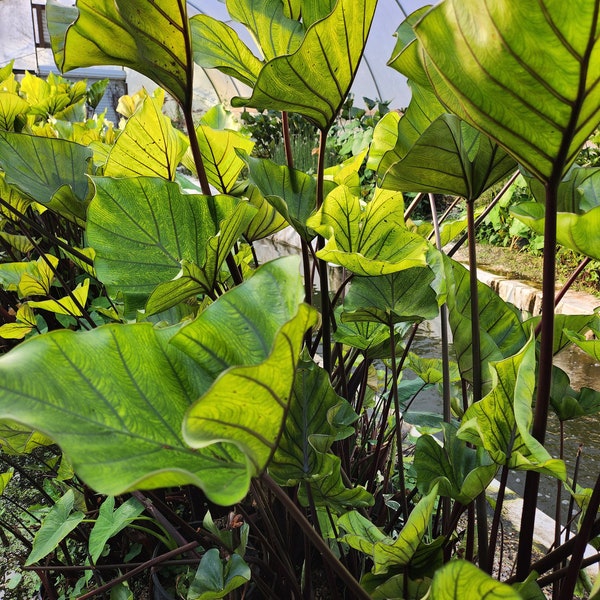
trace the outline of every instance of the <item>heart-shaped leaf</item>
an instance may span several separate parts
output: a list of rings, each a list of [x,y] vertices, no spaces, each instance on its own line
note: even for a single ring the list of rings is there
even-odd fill
[[[484,389],[488,390],[491,382],[490,362],[497,361],[515,354],[521,350],[527,341],[527,335],[520,319],[520,313],[513,307],[504,301],[485,284],[478,282],[479,311],[479,320],[481,339],[482,374]],[[449,310],[449,319],[453,337],[453,343],[462,377],[470,381],[472,380],[472,337],[470,307],[471,298],[468,269],[446,257],[444,259],[447,275],[447,302]]]
[[[403,270],[389,275],[374,277],[354,277],[343,303],[342,321],[373,321],[388,325],[404,321],[417,322],[436,317],[439,309],[435,291],[431,286],[435,277],[432,271],[427,267],[420,267]]]
[[[371,276],[388,274],[413,267],[426,265],[427,242],[421,237],[411,232],[406,228],[403,216],[404,203],[401,193],[377,189],[372,200],[365,205],[357,196],[353,195],[347,186],[339,186],[327,196],[319,212],[309,219],[307,225],[328,239],[327,245],[316,254],[321,259],[341,265],[358,275]]]
[[[196,130],[199,145],[203,158],[203,162],[209,182],[222,193],[228,193],[234,186],[240,173],[245,165],[244,160],[238,155],[237,151],[249,154],[254,146],[254,142],[240,132],[225,128],[217,128],[206,123],[211,112],[216,112],[224,110],[219,106],[210,110]],[[192,173],[196,173],[196,166],[190,149],[184,157],[183,163]]]
[[[404,526],[400,531],[396,540],[381,533],[368,519],[356,512],[351,512],[341,516],[337,524],[348,533],[341,539],[350,546],[372,557],[374,563],[373,574],[386,573],[391,567],[400,566],[408,566],[416,553],[430,524],[430,520],[437,498],[437,486],[434,485],[429,493],[421,499],[413,510]]]
[[[564,246],[593,259],[600,260],[600,205],[582,214],[560,212],[556,215],[557,225],[557,242]],[[544,205],[536,202],[525,202],[511,207],[511,214],[540,235],[544,235],[545,209]]]
[[[85,217],[89,187],[88,164],[92,156],[91,150],[79,144],[59,139],[0,132],[0,166],[4,169],[6,182],[13,185],[32,199],[56,211],[70,219],[82,221]]]
[[[484,451],[468,448],[466,443],[456,438],[456,426],[444,422],[444,445],[440,444],[437,439],[430,435],[421,436],[417,441],[414,463],[419,489],[428,491],[431,485],[438,484],[440,495],[450,497],[465,505],[467,505],[486,489],[492,480],[498,468]]]
[[[262,63],[241,40],[237,32],[224,23],[208,15],[196,15],[190,19],[190,26],[192,37],[194,62],[203,68],[217,68],[222,72],[235,78],[252,87],[255,82],[262,67]]]
[[[40,336],[22,344],[0,359],[0,417],[23,423],[53,438],[61,447],[83,480],[102,493],[117,495],[132,489],[176,486],[190,483],[200,486],[213,501],[231,505],[247,494],[250,478],[264,468],[282,426],[304,332],[314,323],[315,314],[301,304],[304,294],[298,270],[298,260],[292,257],[266,264],[250,279],[213,303],[202,317],[177,333],[178,328],[155,329],[149,323],[104,326],[82,334],[63,330]],[[190,436],[202,449],[192,449],[184,442],[181,429],[185,417]],[[207,427],[197,428],[199,415]],[[182,345],[194,358],[177,348]],[[272,290],[265,301],[264,289]],[[247,457],[239,448],[251,451]],[[170,343],[176,333],[177,343]]]
[[[506,152],[484,135],[454,115],[442,114],[427,127],[404,155],[403,147],[408,141],[400,136],[404,133],[399,131],[398,142],[401,148],[392,151],[384,157],[380,166],[380,174],[383,178],[382,186],[404,191],[440,193],[460,196],[472,201],[476,199],[488,188],[511,172],[516,169],[516,162]],[[400,121],[399,127],[402,127],[405,116]]]
[[[442,568],[436,572],[429,592],[431,600],[480,600],[484,598],[488,600],[522,600],[522,595],[506,584],[498,581],[471,563],[463,560],[455,560],[448,563]]]
[[[286,220],[301,236],[305,241],[309,242],[315,237],[315,233],[306,226],[306,221],[316,208],[316,195],[317,187],[315,178],[300,171],[286,166],[279,166],[267,159],[259,159],[243,155],[249,167],[249,180],[255,184],[265,198]],[[328,193],[337,186],[334,182],[326,181],[324,185],[324,194]]]
[[[566,469],[563,461],[552,458],[547,451],[530,433],[532,418],[532,406],[535,384],[535,341],[532,337],[520,352],[493,365],[494,373],[492,389],[482,400],[471,405],[465,413],[457,437],[478,446],[483,446],[496,463],[516,470],[534,470],[548,474],[564,481],[566,477]]]
[[[27,112],[29,108],[29,104],[17,94],[1,90],[0,93],[0,130],[7,131],[14,131],[15,120],[19,115]]]
[[[73,511],[74,503],[75,499],[73,490],[71,488],[62,496],[50,510],[44,519],[40,528],[37,532],[34,539],[32,549],[25,564],[31,565],[37,562],[52,552],[65,537],[78,526],[85,517],[85,514],[79,511]]]
[[[327,129],[332,123],[344,101],[352,83],[362,56],[376,6],[376,0],[338,0],[332,12],[326,17],[312,24],[308,29],[299,47],[293,53],[276,56],[263,65],[250,98],[232,98],[233,106],[248,106],[300,113],[310,119],[322,130]]]
[[[119,135],[109,154],[104,171],[105,177],[160,177],[171,180],[175,178],[176,169],[188,146],[187,138],[173,127],[171,120],[161,113],[165,93],[158,89],[153,97],[147,95],[141,105],[127,121],[124,129]]]
[[[140,177],[123,179],[95,178],[97,193],[89,208],[87,232],[88,242],[96,251],[95,265],[99,277],[110,289],[119,290],[127,294],[138,294],[146,298],[158,284],[173,280],[181,270],[181,261],[186,260],[204,268],[208,257],[209,240],[219,232],[221,221],[232,216],[238,201],[228,196],[209,197],[182,193],[180,187],[175,183],[161,179]]]
[[[222,559],[218,548],[211,548],[204,553],[188,592],[188,600],[215,600],[227,597],[232,591],[248,582],[251,577],[250,568],[239,554],[233,553],[229,559]]]
[[[558,186],[557,207],[558,212],[584,213],[600,205],[600,167],[582,167],[576,164],[570,169]],[[545,189],[542,183],[522,171],[523,177],[528,184],[534,196],[538,202],[545,203]]]
[[[425,14],[414,29],[426,55],[425,66],[438,96],[453,112],[497,141],[541,181],[548,181],[551,176],[560,178],[572,164],[580,148],[594,130],[600,117],[600,89],[597,70],[591,66],[600,63],[599,18],[598,1],[579,0],[566,11],[563,5],[545,1],[527,6],[507,0],[484,4],[478,0],[445,0]]]
[[[251,32],[264,56],[265,60],[268,61],[278,56],[291,54],[297,50],[304,36],[304,29],[301,23],[287,15],[284,8],[284,3],[280,0],[227,0],[227,9],[233,19],[245,25]]]
[[[191,61],[191,47],[186,7],[184,0],[157,0],[151,3],[144,0],[77,0],[75,7],[64,7],[56,0],[47,2],[47,17],[56,62],[62,73],[76,68],[103,65],[117,65],[131,68],[145,75],[164,88],[185,106],[190,105],[192,84],[189,72]]]

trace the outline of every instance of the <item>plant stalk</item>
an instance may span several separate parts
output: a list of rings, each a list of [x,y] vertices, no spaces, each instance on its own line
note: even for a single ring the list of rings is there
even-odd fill
[[[556,230],[557,197],[560,178],[546,184],[546,203],[543,259],[542,308],[540,352],[536,399],[532,428],[532,436],[544,446],[547,423],[552,376],[555,284]],[[516,576],[519,581],[525,581],[530,569],[540,473],[535,471],[528,471],[525,479],[524,500],[519,539]]]
[[[305,535],[346,586],[349,593],[357,600],[370,600],[370,595],[361,587],[359,583],[340,561],[336,558],[327,544],[317,533],[305,516],[277,483],[268,475],[264,473],[261,478],[273,493],[284,506],[290,515],[300,527]]]

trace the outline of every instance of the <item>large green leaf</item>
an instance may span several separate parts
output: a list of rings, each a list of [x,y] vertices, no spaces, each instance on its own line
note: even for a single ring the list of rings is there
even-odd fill
[[[321,259],[341,265],[358,275],[369,276],[384,275],[411,268],[426,265],[426,253],[429,245],[422,237],[409,231],[406,227],[403,216],[404,202],[401,193],[377,189],[372,200],[365,205],[357,196],[353,195],[347,186],[341,185],[328,194],[319,212],[308,220],[307,225],[328,239],[327,245],[316,254]]]
[[[84,146],[65,140],[12,133],[0,132],[0,166],[4,169],[6,182],[13,185],[29,197],[71,219],[84,220],[89,187],[88,166],[93,152]]]
[[[506,584],[498,581],[471,563],[463,560],[455,560],[449,562],[435,574],[428,597],[432,600],[480,600],[484,598],[488,600],[522,600],[521,594]]]
[[[417,441],[414,462],[419,490],[428,491],[431,485],[438,484],[440,495],[451,497],[466,506],[486,489],[497,471],[497,465],[492,462],[484,451],[468,448],[466,443],[456,438],[456,427],[452,424],[444,423],[444,444],[440,444],[437,439],[430,435],[422,435]]]
[[[301,23],[285,14],[284,6],[282,0],[227,0],[227,9],[233,19],[245,25],[252,33],[266,61],[270,60],[279,56],[291,54],[297,50],[304,36],[304,29]]]
[[[283,485],[303,484],[298,494],[299,499],[304,505],[309,505],[307,487],[310,487],[313,502],[336,510],[342,507],[371,505],[374,499],[361,487],[347,488],[342,481],[339,459],[329,452],[333,443],[355,432],[351,425],[358,417],[347,402],[335,394],[326,373],[312,361],[304,360],[297,370],[290,410],[280,442],[269,468],[270,474]]]
[[[18,116],[27,112],[29,108],[29,104],[17,94],[2,90],[0,90],[0,130],[7,131],[14,131],[14,127],[15,121]]]
[[[266,200],[256,185],[250,183],[244,192],[244,196],[248,198],[249,203],[258,210],[244,232],[244,236],[250,243],[264,238],[286,227],[288,224],[284,217]]]
[[[436,317],[439,311],[436,294],[431,285],[434,280],[434,273],[427,267],[417,267],[378,277],[354,277],[343,303],[342,321],[373,321],[388,325],[402,321],[418,322]]]
[[[557,226],[557,242],[562,245],[594,259],[600,260],[600,205],[582,214],[577,214],[569,212],[560,212],[556,214]],[[511,214],[539,234],[543,235],[544,231],[545,213],[545,205],[535,202],[525,202],[511,207]]]
[[[404,191],[440,193],[460,196],[472,201],[476,199],[488,188],[514,170],[516,166],[515,160],[486,136],[454,115],[444,114],[435,119],[421,134],[405,154],[403,147],[408,142],[402,136],[403,132],[399,130],[398,143],[401,148],[389,152],[382,161],[379,173],[383,177],[382,186]],[[399,128],[403,128],[406,116],[400,120]]]
[[[557,208],[559,212],[583,213],[600,205],[600,167],[584,167],[574,164],[565,176],[559,185],[557,200]],[[537,201],[545,203],[545,189],[542,183],[526,173],[522,173]]]
[[[527,335],[521,322],[519,312],[511,305],[505,302],[485,284],[478,282],[479,318],[481,346],[482,374],[484,389],[489,390],[492,376],[489,362],[501,360],[519,352],[527,341]],[[462,376],[471,382],[473,368],[472,361],[471,296],[468,269],[445,256],[444,261],[446,266],[448,287],[447,302],[449,310],[449,320],[453,336],[453,344]]]
[[[496,140],[540,180],[547,181],[552,175],[560,177],[573,162],[580,148],[594,130],[600,117],[600,87],[599,83],[600,45],[598,33],[600,21],[599,0],[576,0],[567,5],[546,0],[535,3],[516,3],[509,0],[482,3],[478,0],[445,0],[426,14],[414,28],[426,55],[425,64],[436,93],[453,112]]]
[[[245,203],[239,203],[230,214],[220,222],[220,230],[207,240],[205,261],[201,264],[197,265],[184,259],[181,263],[181,270],[173,280],[158,285],[151,294],[145,308],[147,314],[154,314],[163,311],[199,294],[206,294],[211,295],[214,291],[218,282],[221,268],[234,245],[248,224],[254,213],[253,207]]]
[[[135,488],[167,487],[191,483],[200,486],[213,501],[228,504],[238,501],[247,493],[250,477],[265,467],[270,451],[281,429],[304,331],[314,322],[314,314],[302,306],[303,292],[296,258],[285,258],[265,265],[247,282],[220,298],[196,321],[177,333],[178,328],[156,329],[149,324],[107,325],[82,334],[64,330],[37,337],[24,343],[0,359],[0,417],[26,424],[57,441],[83,480],[101,492],[116,495]],[[184,442],[181,429],[185,417],[191,438],[201,449],[192,449]],[[199,412],[205,420],[213,418],[212,428],[194,430]],[[177,347],[190,351],[189,346],[194,345],[192,358]],[[248,457],[239,447],[250,449]],[[178,343],[170,343],[175,333]]]
[[[258,188],[265,198],[308,243],[315,237],[315,233],[306,226],[306,221],[316,208],[316,195],[317,187],[315,178],[300,171],[286,166],[279,166],[269,160],[253,158],[243,154],[249,168],[249,180]],[[336,187],[335,183],[327,181],[324,184],[324,193],[327,193]]]
[[[140,177],[123,179],[95,178],[97,193],[89,208],[87,232],[89,244],[96,250],[95,266],[99,277],[110,289],[148,296],[157,285],[171,280],[177,276],[181,268],[181,262],[185,260],[204,268],[214,250],[209,242],[220,230],[220,223],[234,215],[238,201],[228,196],[209,197],[182,193],[180,187],[175,183],[161,179]],[[217,248],[222,249],[217,242]]]
[[[299,482],[323,477],[323,455],[328,452],[334,441],[345,438],[355,431],[350,425],[358,418],[347,401],[338,396],[331,386],[327,373],[312,361],[304,360],[298,365],[290,409],[279,445],[269,468],[270,474],[283,485],[294,485]]]
[[[156,177],[173,180],[180,161],[188,145],[187,137],[173,127],[171,120],[161,113],[165,93],[158,89],[153,97],[147,95],[138,109],[127,121],[124,129],[119,135],[109,154],[104,171],[105,177],[135,177],[139,176]]]
[[[464,414],[458,437],[477,446],[483,446],[497,464],[520,470],[534,470],[550,474],[562,480],[566,480],[566,469],[563,461],[552,458],[547,451],[530,433],[532,418],[531,404],[533,400],[535,384],[535,341],[533,336],[520,352],[510,357],[495,363],[492,390],[480,401],[473,404]]]
[[[53,551],[64,538],[79,525],[85,517],[84,513],[73,510],[75,498],[74,492],[71,488],[62,496],[50,510],[44,519],[40,528],[37,532],[34,539],[32,549],[25,564],[31,565],[39,561]]]
[[[192,82],[190,77],[191,47],[186,8],[184,0],[157,0],[150,2],[143,0],[77,0],[76,7],[67,9],[55,0],[47,3],[47,16],[56,63],[63,72],[77,68],[101,65],[117,65],[131,68],[145,75],[163,87],[186,107],[191,101]]]
[[[202,448],[219,440],[227,440],[239,446],[248,457],[251,474],[258,474],[266,465],[276,447],[287,411],[304,332],[316,321],[316,312],[305,305],[298,306],[303,297],[303,289],[297,269],[299,260],[295,257],[288,257],[266,264],[248,281],[222,297],[220,301],[210,306],[193,322],[174,337],[172,343],[197,361],[209,376],[217,378],[208,393],[191,407],[186,416],[183,427],[184,437],[192,447]],[[278,299],[265,311],[264,303],[256,300],[265,295]],[[224,369],[233,364],[237,366],[218,376]],[[216,338],[223,341],[217,348],[212,341]]]
[[[224,127],[220,122],[219,113],[225,113],[222,106],[218,105],[208,111],[201,121],[196,130],[199,145],[203,158],[204,165],[209,182],[222,193],[228,193],[234,186],[240,173],[245,165],[244,160],[238,155],[237,151],[249,154],[254,147],[254,143],[248,136],[227,127],[227,122]],[[192,173],[196,173],[196,168],[192,153],[189,149],[184,158],[183,163]]]
[[[554,365],[552,376],[552,387],[550,393],[550,403],[559,420],[564,421],[594,414],[600,411],[600,392],[590,388],[582,387],[578,392],[571,388],[569,376],[561,369]]]
[[[277,56],[265,64],[261,70],[250,98],[235,97],[232,101],[233,106],[248,106],[300,113],[310,119],[323,130],[330,126],[343,103],[352,83],[362,56],[376,6],[376,0],[338,0],[332,13],[311,25],[307,31],[299,47],[293,53]]]
[[[195,62],[203,68],[216,68],[226,74],[234,77],[249,86],[253,86],[262,67],[262,63],[241,40],[237,32],[227,25],[208,15],[196,15],[190,19],[190,26],[192,35],[193,51],[193,57]]]
[[[380,532],[372,522],[356,512],[345,513],[338,521],[338,525],[348,533],[341,539],[350,546],[370,556],[374,563],[373,574],[383,573],[395,566],[408,566],[416,553],[430,524],[430,520],[437,498],[437,486],[434,485],[429,493],[421,499],[413,510],[404,526],[400,531],[396,539],[387,536]]]
[[[595,360],[600,361],[600,330],[594,328],[592,330],[594,334],[594,339],[588,339],[584,336],[575,332],[565,332],[571,341]]]

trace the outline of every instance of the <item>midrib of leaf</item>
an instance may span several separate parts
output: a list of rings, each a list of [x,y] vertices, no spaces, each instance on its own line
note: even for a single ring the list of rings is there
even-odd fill
[[[579,147],[575,147],[570,155],[569,148],[578,130],[577,123],[582,110],[587,88],[587,78],[590,59],[595,45],[598,40],[597,35],[597,30],[600,7],[600,2],[596,0],[594,6],[594,12],[592,20],[592,26],[584,55],[580,59],[581,65],[579,83],[575,101],[572,106],[572,112],[567,126],[563,135],[561,145],[554,166],[554,171],[550,179],[554,181],[557,189],[563,174],[565,165],[569,165],[579,151]],[[588,120],[592,119],[594,115],[600,113],[600,106],[598,106],[595,111]],[[592,89],[600,83],[598,79],[589,87]],[[553,29],[556,33],[553,22],[551,24]],[[566,46],[571,50],[570,46]]]

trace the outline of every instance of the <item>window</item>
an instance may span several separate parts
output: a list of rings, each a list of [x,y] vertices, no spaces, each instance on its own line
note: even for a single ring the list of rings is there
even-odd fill
[[[47,26],[46,17],[46,8],[45,4],[32,3],[33,21],[36,47],[43,48],[51,48],[50,37]]]

